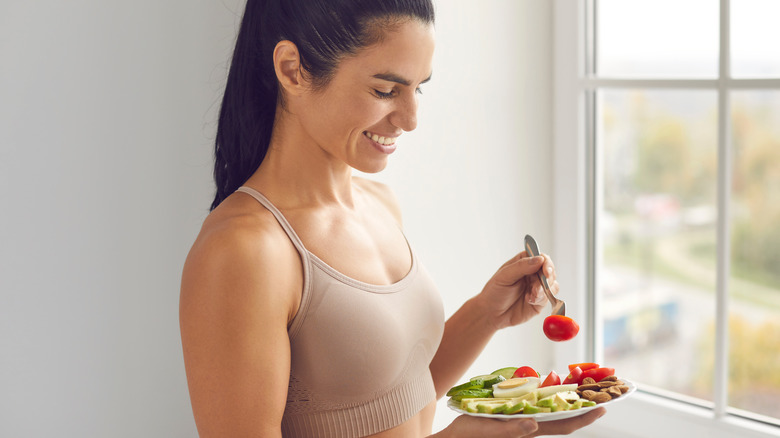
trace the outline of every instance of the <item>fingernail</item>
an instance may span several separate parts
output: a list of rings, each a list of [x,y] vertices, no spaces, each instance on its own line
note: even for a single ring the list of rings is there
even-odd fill
[[[547,270],[548,275],[551,274],[552,274],[553,270],[553,268],[551,267],[547,267],[546,272]]]
[[[545,259],[541,256],[537,256],[530,258],[528,261],[529,264],[536,264],[540,263]]]

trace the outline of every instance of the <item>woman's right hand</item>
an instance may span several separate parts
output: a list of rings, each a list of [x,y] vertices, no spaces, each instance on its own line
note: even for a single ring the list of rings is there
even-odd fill
[[[469,437],[504,438],[526,438],[550,435],[567,435],[592,423],[607,412],[602,406],[582,415],[560,420],[538,423],[532,419],[515,419],[501,420],[464,415],[458,417],[446,428],[431,438],[465,438]]]

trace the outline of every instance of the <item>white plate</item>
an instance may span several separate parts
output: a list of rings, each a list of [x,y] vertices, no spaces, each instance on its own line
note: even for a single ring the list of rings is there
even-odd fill
[[[607,407],[612,404],[625,399],[629,396],[634,393],[637,388],[635,384],[625,379],[621,378],[625,385],[629,387],[628,391],[619,397],[607,402],[601,403],[595,406],[582,408],[573,410],[553,412],[549,413],[525,414],[497,414],[475,413],[468,412],[460,408],[460,402],[449,399],[447,405],[449,408],[461,414],[473,416],[507,420],[519,418],[533,418],[538,422],[559,420],[582,415],[598,407]]]

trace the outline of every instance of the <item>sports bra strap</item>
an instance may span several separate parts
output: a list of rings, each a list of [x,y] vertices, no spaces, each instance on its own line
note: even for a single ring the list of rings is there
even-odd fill
[[[237,190],[251,196],[272,213],[284,230],[299,253],[301,258],[303,273],[303,288],[301,297],[300,308],[288,327],[288,332],[291,340],[294,339],[301,326],[303,319],[298,317],[298,315],[305,315],[310,301],[311,276],[312,262],[310,254],[305,248],[302,242],[282,213],[261,193],[247,186],[241,186]]]
[[[282,213],[261,193],[247,186],[241,186],[236,190],[248,194],[254,198],[275,216],[277,220],[291,240],[294,245],[303,258],[308,254],[301,240]]]

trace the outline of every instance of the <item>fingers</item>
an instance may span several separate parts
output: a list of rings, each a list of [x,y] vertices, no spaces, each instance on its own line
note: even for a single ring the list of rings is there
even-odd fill
[[[519,254],[502,266],[496,274],[495,278],[501,285],[508,286],[512,285],[524,277],[535,273],[541,269],[544,265],[545,260],[545,256],[525,257],[525,252]]]
[[[497,421],[491,419],[462,415],[456,418],[446,430],[457,436],[479,436],[520,438],[525,437],[555,435],[567,435],[592,423],[605,414],[606,410],[601,406],[583,415],[560,420],[538,423],[531,419],[513,419]]]
[[[544,275],[550,280],[554,281],[556,278],[556,273],[554,264],[551,258],[546,254],[541,254],[545,259],[543,270]],[[552,285],[551,286],[552,289]]]
[[[606,412],[605,408],[599,407],[586,414],[562,420],[551,421],[542,423],[539,426],[538,435],[566,435],[571,433],[592,423],[605,414]]]
[[[560,286],[556,279],[557,275],[551,258],[545,254],[541,254],[545,259],[544,263],[541,269],[547,279],[547,282],[553,295],[557,295],[560,289]],[[544,292],[542,283],[538,279],[534,279],[531,288],[531,292],[527,296],[527,302],[532,305],[538,307],[544,307],[548,301],[547,295]]]
[[[537,431],[539,427],[536,421],[532,419],[522,419],[496,420],[465,415],[461,415],[455,419],[446,430],[455,436],[466,436],[471,437],[476,436],[516,438],[531,437]]]
[[[522,251],[506,262],[500,267],[503,268],[511,264],[516,262],[521,259],[526,258],[527,258],[527,253],[526,251]]]

